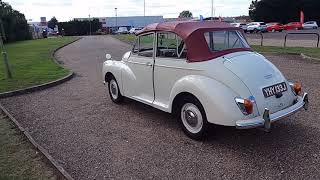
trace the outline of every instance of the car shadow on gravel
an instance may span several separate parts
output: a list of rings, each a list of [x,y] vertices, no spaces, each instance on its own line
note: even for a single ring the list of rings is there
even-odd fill
[[[288,122],[294,119],[286,118],[282,121],[274,124],[271,132],[267,133],[259,129],[241,130],[237,130],[232,127],[214,126],[214,130],[211,131],[204,143],[213,149],[217,146],[223,147],[228,151],[234,151],[242,156],[241,157],[261,165],[261,162],[267,162],[274,163],[279,162],[284,169],[290,169],[290,166],[299,166],[299,164],[310,164],[311,162],[320,161],[319,157],[320,147],[318,141],[320,137],[319,132],[316,128],[311,128],[295,122]],[[319,168],[319,162],[317,166],[312,166],[312,168]]]

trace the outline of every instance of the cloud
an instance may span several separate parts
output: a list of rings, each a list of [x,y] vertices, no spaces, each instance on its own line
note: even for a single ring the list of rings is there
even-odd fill
[[[115,8],[117,8],[118,16],[136,16],[143,15],[144,0],[89,0],[56,0],[52,1],[34,0],[7,0],[7,2],[12,5],[14,9],[16,9],[25,14],[27,18],[36,20],[45,15],[49,19],[53,16],[57,17],[59,21],[63,21],[70,20],[77,17],[88,17],[89,13],[93,17],[106,17],[115,16]],[[162,15],[165,17],[177,17],[182,10],[190,10],[196,18],[201,15],[206,17],[211,16],[211,0],[163,0],[159,1],[151,0],[145,0],[146,15]],[[229,16],[248,15],[248,8],[252,0],[214,0],[215,12],[216,16]]]

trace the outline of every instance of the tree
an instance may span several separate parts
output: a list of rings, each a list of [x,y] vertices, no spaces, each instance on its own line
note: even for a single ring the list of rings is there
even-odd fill
[[[189,10],[185,10],[183,11],[179,14],[179,18],[191,18],[194,16],[192,14]]]
[[[31,39],[31,34],[29,30],[29,26],[26,19],[25,18],[24,14],[20,13],[20,12],[13,9],[12,8],[8,3],[2,2],[2,0],[0,0],[0,19],[2,20],[4,28],[5,34],[5,42],[11,42],[20,40],[24,40]]]
[[[49,28],[54,29],[57,24],[58,26],[58,20],[54,17],[52,17],[51,20],[48,21],[48,26]]]
[[[305,20],[307,21],[311,20],[320,21],[320,15],[319,11],[320,7],[320,0],[293,0],[295,1],[289,0],[253,0],[249,8],[249,14],[251,18],[255,21],[276,22],[286,23],[294,21],[299,21],[300,17],[300,10],[304,11],[305,15]]]

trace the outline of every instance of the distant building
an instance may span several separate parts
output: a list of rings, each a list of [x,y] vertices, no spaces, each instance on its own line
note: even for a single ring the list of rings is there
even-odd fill
[[[165,22],[180,21],[185,21],[196,20],[198,19],[192,18],[165,18],[164,21]]]
[[[119,27],[127,27],[128,29],[132,27],[143,27],[149,24],[163,22],[164,20],[163,16],[129,16],[127,17],[95,17],[89,18],[92,19],[99,19],[99,23],[100,21],[102,23],[102,27],[103,29],[108,31],[117,29]],[[87,20],[89,20],[90,19],[88,18],[74,18],[74,20],[82,21]]]

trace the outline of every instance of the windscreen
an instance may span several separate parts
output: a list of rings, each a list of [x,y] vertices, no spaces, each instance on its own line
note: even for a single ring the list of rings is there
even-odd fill
[[[250,47],[239,31],[233,30],[235,31],[219,31],[207,32],[204,34],[205,36],[206,41],[211,51],[215,52],[230,49],[246,48],[250,48]]]

